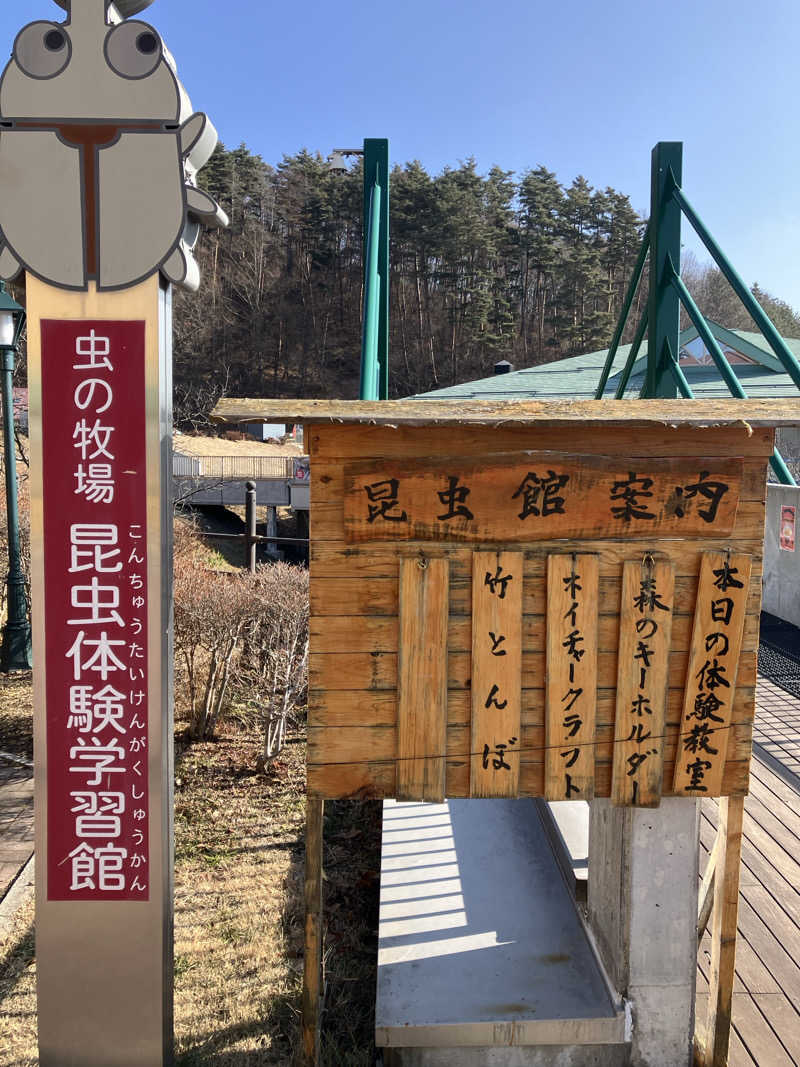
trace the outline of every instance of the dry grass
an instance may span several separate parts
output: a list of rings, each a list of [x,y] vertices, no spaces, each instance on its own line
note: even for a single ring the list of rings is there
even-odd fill
[[[176,829],[175,996],[177,1064],[213,1064],[228,1067],[290,1063],[297,1041],[302,955],[302,886],[304,815],[304,744],[290,744],[267,779],[252,772],[254,752],[247,738],[234,733],[215,742],[196,744],[183,754],[176,783]]]
[[[253,773],[260,738],[230,724],[216,741],[194,745],[180,753],[176,781],[175,1007],[176,1067],[247,1067],[295,1064],[298,1045],[302,965],[305,745],[303,735],[293,736],[267,777]],[[322,1056],[324,1067],[367,1067],[374,1062],[373,1032],[377,915],[377,874],[381,809],[377,803],[336,802],[326,805],[326,1008],[323,1019]],[[0,1067],[33,1067],[37,1064],[33,907],[19,912],[10,935],[0,945]],[[30,724],[29,677],[0,686],[0,748],[28,751]]]
[[[228,438],[199,435],[178,434],[174,436],[173,446],[175,451],[186,455],[223,457],[242,456],[304,456],[304,449],[291,438],[281,442],[274,441],[262,442],[252,438],[244,440],[233,440]]]

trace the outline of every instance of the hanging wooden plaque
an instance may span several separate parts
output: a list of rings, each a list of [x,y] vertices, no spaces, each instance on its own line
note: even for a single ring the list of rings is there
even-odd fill
[[[547,562],[547,640],[545,797],[550,800],[592,799],[594,792],[595,766],[595,725],[597,678],[598,596],[598,560],[595,555],[549,555]]]
[[[523,556],[521,552],[474,552],[472,562],[472,653],[471,796],[513,797],[518,795],[521,741],[521,689]]]
[[[657,806],[661,797],[663,773],[665,714],[674,600],[674,568],[672,563],[648,558],[641,562],[626,562],[623,568],[619,642],[612,800],[616,805]]]
[[[725,553],[707,553],[702,560],[685,693],[683,713],[676,760],[673,790],[678,795],[719,796],[733,722],[733,710],[741,645],[750,585],[751,561],[748,556]]]

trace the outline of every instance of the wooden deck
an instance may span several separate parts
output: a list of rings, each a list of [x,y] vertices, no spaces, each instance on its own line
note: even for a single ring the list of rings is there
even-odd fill
[[[758,709],[755,736],[758,745],[752,766],[751,790],[745,804],[736,971],[729,1067],[789,1067],[800,1064],[800,874],[800,777],[795,773],[800,767],[800,702],[768,682],[760,680],[757,692]],[[698,957],[698,1020],[706,1019],[711,940],[706,933]],[[713,844],[718,806],[713,800],[703,801],[701,833],[701,869]]]

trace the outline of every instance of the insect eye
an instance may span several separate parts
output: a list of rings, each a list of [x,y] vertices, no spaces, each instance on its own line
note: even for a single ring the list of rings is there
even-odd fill
[[[111,29],[106,39],[105,52],[109,64],[116,73],[125,78],[134,79],[144,78],[154,71],[162,59],[162,44],[159,36],[152,28],[143,22],[128,20]]]
[[[44,35],[44,43],[45,47],[48,51],[55,52],[61,51],[67,44],[67,40],[65,34],[59,30],[51,30]]]
[[[25,27],[17,36],[14,46],[14,56],[19,66],[28,76],[38,79],[49,79],[60,73],[68,65],[71,55],[71,44],[68,34],[59,26],[50,22],[36,22]]]
[[[158,41],[155,35],[149,31],[145,31],[137,36],[136,41],[136,47],[141,54],[150,56],[158,50]]]

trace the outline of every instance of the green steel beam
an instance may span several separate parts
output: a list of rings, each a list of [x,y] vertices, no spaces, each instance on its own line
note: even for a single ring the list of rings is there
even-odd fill
[[[740,399],[748,399],[747,395],[739,380],[684,283],[673,267],[673,281],[681,300],[732,395]],[[797,484],[786,464],[779,450],[775,448],[770,461],[773,469],[781,483],[793,486]]]
[[[382,195],[381,185],[377,181],[372,184],[368,204],[369,208],[366,231],[365,275],[360,392],[361,400],[380,400],[380,366],[378,357],[379,341],[381,281],[378,268],[380,236],[380,218]]]
[[[673,196],[674,189],[682,181],[682,142],[659,142],[652,151],[651,167],[649,325],[648,336],[648,366],[643,395],[650,397],[676,397],[676,385],[669,363],[677,363],[679,349],[680,307],[678,296],[670,282],[669,262],[680,262],[681,211]]]
[[[682,302],[732,395],[740,399],[748,399],[747,395],[739,380],[684,283],[673,267],[673,281]],[[779,450],[775,448],[770,462],[773,469],[781,483],[793,486],[797,484],[786,464]]]
[[[796,386],[800,389],[800,364],[741,278],[720,248],[697,214],[680,187],[680,176],[676,174],[676,183],[672,193],[674,202],[684,213],[733,289],[751,316]]]
[[[637,357],[644,335],[648,328],[649,311],[647,306],[646,306],[640,319],[628,356],[627,360],[620,377],[615,395],[615,399],[622,399],[630,378],[632,369],[636,361]]]
[[[650,226],[649,221],[643,236],[641,245],[626,293],[621,311],[608,353],[599,384],[595,394],[595,399],[601,399],[608,381],[618,348],[642,274],[649,246],[649,234]]]
[[[732,395],[745,400],[747,396],[739,380],[687,288],[672,264],[672,283],[675,287],[680,299],[727,386]]]
[[[672,376],[680,394],[685,399],[694,399],[694,395],[690,385],[684,374],[684,373],[677,360],[671,360],[668,365],[668,369]]]
[[[779,450],[775,448],[770,460],[771,465],[781,484],[792,486],[797,486],[797,482],[791,472],[788,468]]]
[[[367,292],[366,287],[367,238],[371,191],[375,184],[380,185],[382,192],[379,211],[379,231],[377,257],[377,272],[380,283],[378,294],[377,353],[378,375],[378,390],[375,399],[389,399],[389,341],[390,284],[389,191],[389,141],[384,138],[366,138],[364,142],[364,179],[365,300]]]

